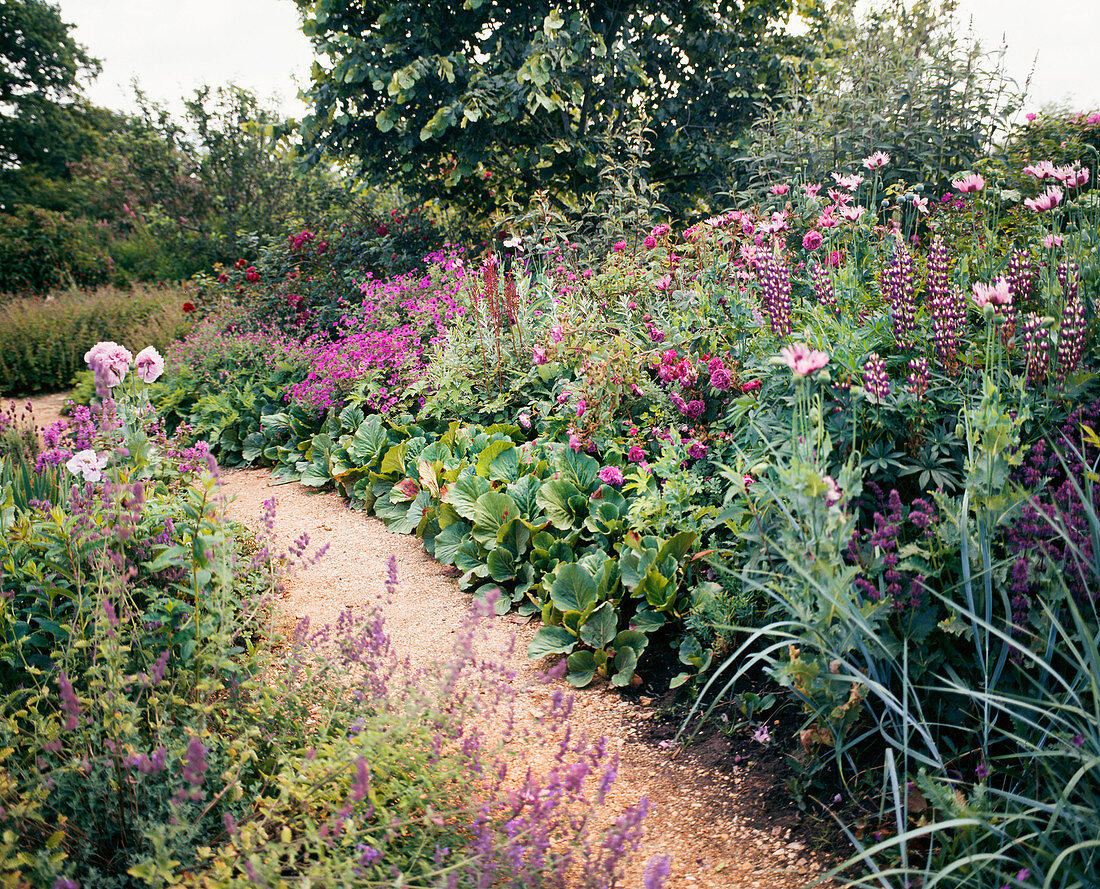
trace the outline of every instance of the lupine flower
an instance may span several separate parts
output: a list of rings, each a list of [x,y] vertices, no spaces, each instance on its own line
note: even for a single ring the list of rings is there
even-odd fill
[[[1051,343],[1049,333],[1043,325],[1041,318],[1033,313],[1029,313],[1022,326],[1022,337],[1024,350],[1026,358],[1026,374],[1029,384],[1036,385],[1043,383],[1049,371]]]
[[[895,242],[890,261],[883,274],[884,286],[890,304],[895,340],[902,349],[912,348],[914,344],[912,335],[916,328],[915,319],[916,309],[913,264],[909,250],[899,237]]]
[[[164,360],[158,351],[152,346],[148,346],[136,355],[134,362],[135,375],[145,383],[150,384],[156,380],[164,373]]]
[[[821,351],[812,350],[805,343],[797,343],[781,348],[781,355],[784,361],[796,377],[803,377],[822,369],[829,362],[829,355]]]
[[[1035,272],[1029,251],[1024,250],[1014,250],[1010,256],[1006,274],[1014,304],[1018,305],[1031,297],[1033,291],[1035,279]]]
[[[790,272],[785,262],[773,255],[769,255],[762,265],[760,279],[763,292],[761,303],[761,310],[768,319],[771,331],[781,338],[791,334],[791,289]]]
[[[956,366],[959,343],[965,318],[965,306],[960,291],[950,287],[948,256],[942,237],[938,234],[932,239],[927,258],[926,303],[932,316],[933,326],[932,338],[938,358],[948,370],[953,371]]]
[[[876,353],[872,352],[868,356],[863,368],[862,378],[865,390],[878,401],[883,401],[890,392],[890,384],[884,360]]]
[[[923,400],[930,383],[930,373],[929,362],[925,357],[910,359],[908,367],[910,371],[907,381],[907,391],[919,400]]]
[[[956,190],[962,193],[975,193],[981,191],[986,184],[983,176],[979,174],[970,174],[958,180],[953,180],[952,185]]]
[[[839,307],[836,299],[834,283],[831,275],[825,266],[819,265],[813,268],[811,272],[811,279],[815,295],[820,303],[833,311],[837,311]]]
[[[599,479],[605,484],[618,486],[623,484],[624,478],[622,471],[619,467],[613,466],[605,466],[598,473]]]
[[[1056,186],[1053,186],[1036,198],[1025,199],[1024,203],[1028,208],[1037,213],[1049,211],[1055,208],[1061,203],[1064,193],[1062,189]]]
[[[862,163],[865,168],[869,170],[874,170],[883,167],[891,161],[890,155],[880,150],[875,152],[863,159]]]
[[[1060,382],[1064,381],[1068,376],[1075,372],[1084,354],[1086,328],[1084,306],[1073,286],[1071,295],[1066,298],[1062,314],[1058,338],[1057,357],[1057,377]]]

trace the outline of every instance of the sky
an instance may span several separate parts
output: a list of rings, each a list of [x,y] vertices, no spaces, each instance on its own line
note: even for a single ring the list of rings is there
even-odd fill
[[[296,97],[299,88],[307,84],[312,54],[308,39],[300,31],[294,0],[56,0],[66,21],[75,25],[76,38],[103,62],[103,74],[86,90],[94,103],[121,110],[133,110],[131,82],[136,76],[146,94],[180,112],[180,99],[205,82],[215,86],[232,80],[270,100],[288,116],[300,117],[306,108]],[[1100,31],[1100,1],[1090,0],[959,0],[959,17],[964,28],[971,24],[982,44],[995,49],[1007,40],[1006,70],[1021,83],[1033,72],[1028,106],[1031,111],[1053,102],[1078,110],[1100,110],[1100,51],[1095,44]]]

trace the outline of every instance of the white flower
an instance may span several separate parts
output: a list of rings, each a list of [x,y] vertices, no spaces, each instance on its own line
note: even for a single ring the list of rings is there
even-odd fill
[[[72,474],[81,476],[87,481],[95,483],[102,480],[102,470],[108,463],[109,455],[97,456],[94,450],[86,449],[75,454],[66,462],[66,467]]]

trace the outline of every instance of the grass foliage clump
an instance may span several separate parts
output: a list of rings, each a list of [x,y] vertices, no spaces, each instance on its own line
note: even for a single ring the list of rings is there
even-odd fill
[[[181,307],[188,298],[180,288],[138,286],[127,290],[107,287],[92,291],[73,290],[58,292],[44,298],[16,298],[0,302],[0,395],[27,394],[64,390],[71,385],[76,374],[85,369],[84,354],[97,342],[105,340],[145,342],[163,349],[185,329],[186,316]]]

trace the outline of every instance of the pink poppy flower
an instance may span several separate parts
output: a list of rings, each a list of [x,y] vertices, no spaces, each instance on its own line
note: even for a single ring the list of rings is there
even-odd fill
[[[810,230],[803,236],[802,243],[804,249],[811,251],[815,250],[820,247],[823,242],[823,237],[820,232],[814,230]]]
[[[671,284],[672,279],[670,274],[666,274],[657,281],[655,286],[660,291],[667,291]]]
[[[1051,234],[1048,234],[1042,238],[1042,245],[1047,249],[1054,249],[1062,246],[1063,242],[1063,237]]]
[[[618,486],[623,484],[624,478],[621,468],[613,466],[605,466],[597,474],[599,479],[605,484]]]
[[[137,354],[134,363],[135,373],[139,379],[148,384],[152,383],[162,375],[164,370],[164,360],[158,351],[152,346],[148,346]]]
[[[771,187],[771,194],[778,196],[786,195],[791,187],[787,184],[779,184]]]
[[[862,163],[865,168],[869,170],[874,170],[883,167],[889,163],[891,159],[889,154],[882,151],[877,151],[863,159]]]
[[[975,282],[973,286],[973,298],[976,305],[983,309],[986,305],[991,305],[996,308],[1009,306],[1012,302],[1012,296],[1010,284],[1004,277],[998,277],[990,284]]]
[[[865,180],[863,176],[859,174],[842,175],[838,173],[833,173],[832,177],[837,184],[842,188],[851,191],[855,191],[859,186]]]
[[[829,362],[829,355],[824,352],[812,350],[804,343],[797,343],[781,348],[781,355],[784,361],[796,377],[802,377],[820,370]]]
[[[1052,210],[1061,203],[1064,193],[1062,189],[1054,186],[1036,198],[1024,200],[1026,207],[1037,213]]]
[[[979,174],[971,174],[958,180],[953,180],[952,185],[956,190],[962,193],[975,193],[981,191],[986,184],[983,176]]]

